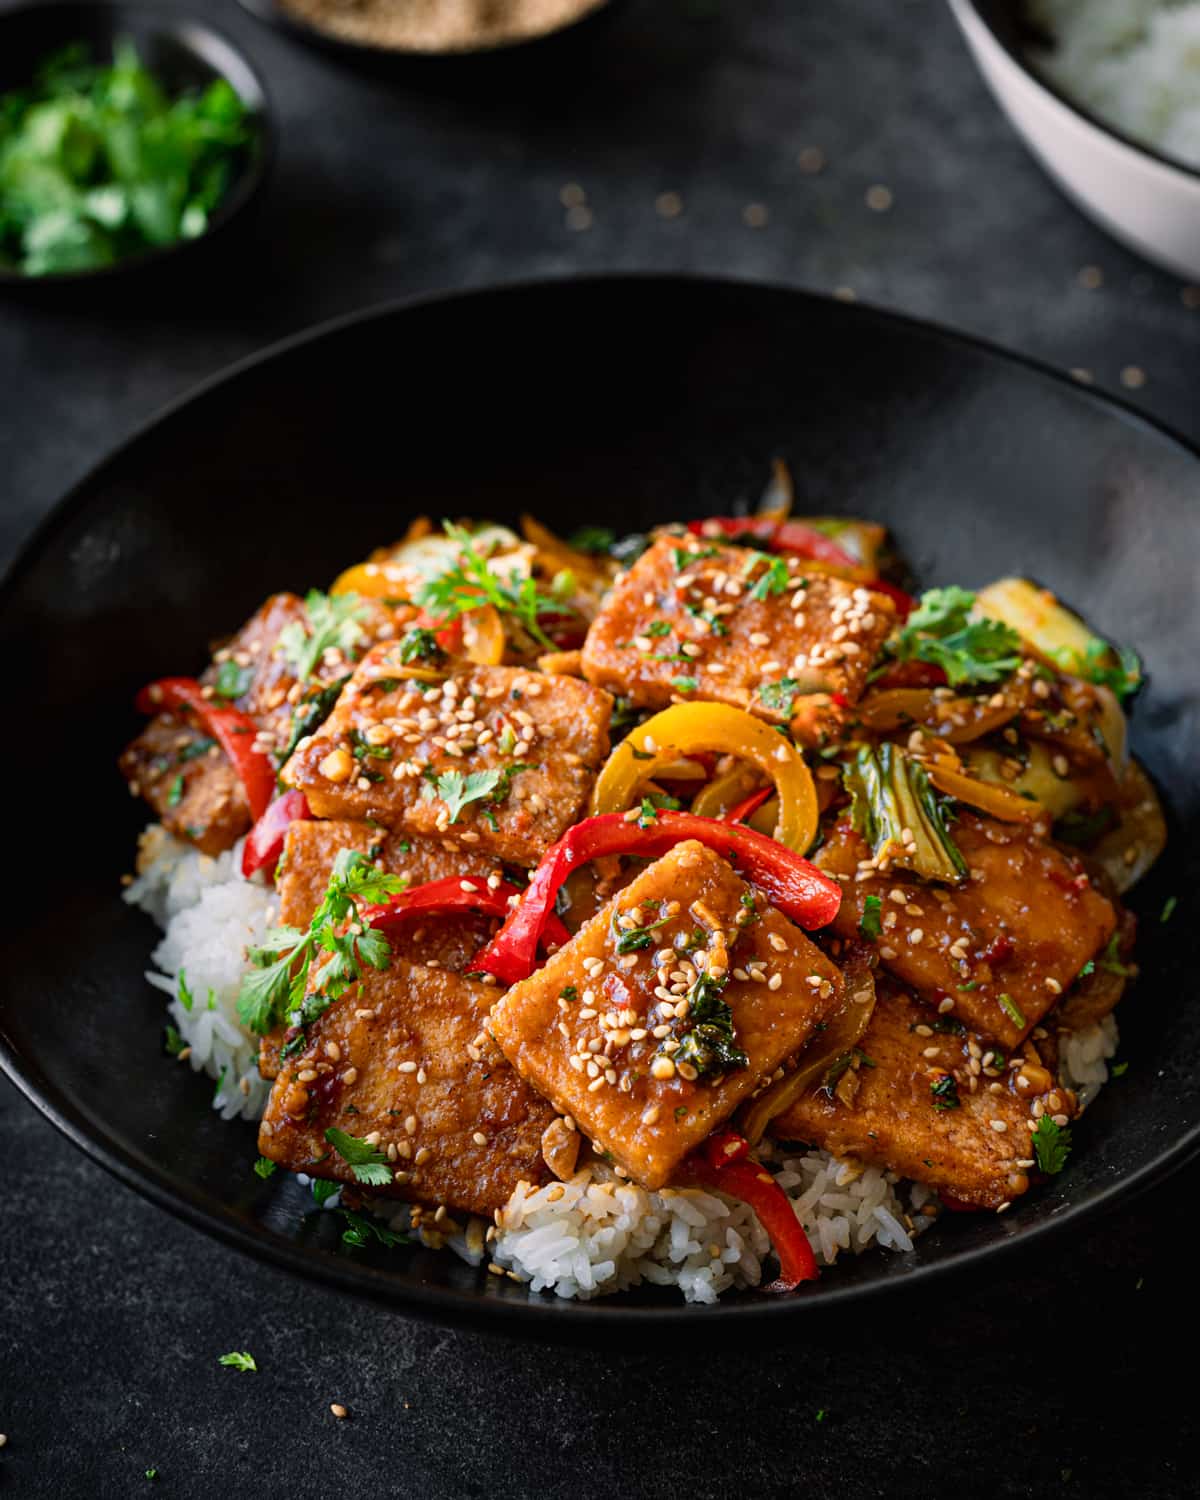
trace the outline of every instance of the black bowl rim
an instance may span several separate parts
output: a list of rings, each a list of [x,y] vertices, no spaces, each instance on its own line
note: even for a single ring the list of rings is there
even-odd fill
[[[618,0],[599,0],[582,13],[550,30],[479,45],[444,48],[397,47],[357,40],[321,28],[288,13],[277,0],[237,0],[242,8],[260,22],[309,45],[348,57],[376,59],[464,60],[508,55],[549,42],[593,21],[616,4]]]
[[[1058,87],[1033,69],[1024,55],[1002,35],[982,8],[978,0],[951,0],[951,4],[961,4],[977,18],[995,42],[1032,82],[1061,105],[1092,127],[1136,153],[1153,161],[1163,167],[1200,181],[1200,170],[1137,139],[1111,124],[1089,108],[1079,103]],[[1021,0],[1004,0],[1015,8],[1019,6]]]
[[[1018,1238],[967,1248],[943,1261],[916,1265],[902,1278],[882,1278],[860,1285],[840,1284],[834,1276],[797,1295],[694,1308],[691,1304],[606,1307],[604,1301],[487,1297],[479,1285],[471,1290],[423,1285],[374,1267],[305,1249],[208,1202],[200,1190],[126,1148],[105,1141],[92,1120],[56,1089],[0,1028],[0,1068],[26,1099],[89,1158],[148,1200],[231,1247],[300,1277],[385,1304],[403,1313],[441,1323],[473,1324],[488,1331],[550,1340],[577,1335],[599,1339],[632,1326],[690,1334],[719,1320],[722,1332],[782,1330],[782,1323],[762,1321],[811,1315],[972,1270],[1007,1253],[1043,1247],[1069,1225],[1076,1228],[1124,1205],[1200,1155],[1200,1119],[1144,1165],[1054,1216],[1025,1227]],[[222,369],[162,407],[78,479],[36,527],[0,577],[0,612],[20,577],[82,506],[95,479],[162,423],[210,391],[296,349],[355,326],[421,308],[500,296],[561,295],[630,283],[732,290],[802,300],[827,309],[836,303],[838,316],[886,325],[923,338],[967,349],[1072,391],[1173,446],[1200,465],[1200,447],[1118,397],[1083,386],[1053,366],[971,334],[866,303],[845,304],[821,293],[776,283],[690,273],[613,273],[509,280],[483,286],[395,299],[328,320],[278,341]]]
[[[188,32],[225,51],[248,75],[255,97],[247,100],[241,89],[236,90],[249,108],[258,138],[253,156],[218,207],[203,235],[164,246],[156,246],[120,259],[109,266],[34,278],[0,267],[0,288],[15,287],[33,289],[107,283],[151,267],[206,244],[229,228],[261,190],[277,154],[277,132],[274,106],[263,74],[246,53],[227,33],[207,20],[182,10],[165,10],[147,0],[120,0],[120,8],[140,10],[163,34],[177,38],[194,51]],[[6,26],[38,12],[72,9],[88,9],[100,13],[115,11],[119,6],[109,0],[25,0],[17,5],[0,9],[0,38]],[[232,84],[223,64],[202,56],[202,60]]]

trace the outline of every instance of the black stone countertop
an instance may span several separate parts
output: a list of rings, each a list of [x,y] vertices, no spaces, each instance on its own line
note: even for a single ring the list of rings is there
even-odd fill
[[[995,110],[938,1],[629,0],[578,49],[547,56],[551,72],[523,61],[363,70],[287,41],[246,17],[231,0],[192,0],[261,64],[279,112],[282,151],[242,273],[221,285],[185,284],[166,299],[13,299],[0,307],[0,561],[95,458],[199,379],[278,337],[383,298],[507,279],[609,269],[710,271],[834,290],[962,327],[1122,390],[1121,371],[1139,366],[1146,383],[1125,393],[1146,411],[1200,440],[1196,378],[1200,315],[1185,308],[1178,283],[1113,246],[1051,188]],[[248,1262],[139,1200],[81,1157],[5,1084],[0,1093],[6,1207],[0,1223],[0,1492],[17,1496],[384,1496],[942,1495],[1183,1496],[1200,1493],[1194,1436],[1193,1169],[1082,1235],[929,1293],[799,1325],[779,1347],[544,1348],[408,1322]],[[569,228],[558,193],[567,182],[584,187],[591,225]],[[260,1373],[244,1375],[216,1364],[227,1349],[251,1349]],[[822,174],[804,175],[796,157],[816,145],[828,160]],[[893,196],[884,213],[866,206],[867,189],[882,184]],[[655,211],[663,192],[682,196],[678,218]],[[1082,267],[1102,270],[1099,290],[1080,284]],[[745,223],[747,205],[765,206],[764,226]]]

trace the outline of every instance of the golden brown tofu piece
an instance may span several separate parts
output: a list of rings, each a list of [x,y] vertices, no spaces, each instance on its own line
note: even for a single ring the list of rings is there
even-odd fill
[[[817,744],[832,733],[861,693],[873,659],[897,618],[891,600],[864,587],[826,574],[804,572],[800,561],[690,537],[664,537],[655,542],[614,586],[589,630],[581,660],[586,678],[644,708],[659,708],[679,699],[713,699],[744,708],[773,723],[789,723],[796,739]]]
[[[682,1160],[808,1040],[816,1027],[840,999],[843,981],[838,970],[803,933],[738,877],[724,860],[698,843],[686,841],[644,870],[535,974],[509,989],[492,1011],[491,1030],[514,1067],[636,1180],[651,1189],[669,1182]],[[707,1050],[703,1025],[704,989],[715,988],[731,1015],[735,1045],[746,1054],[746,1066],[724,1066],[720,1054]],[[711,983],[723,971],[728,977],[723,989]]]
[[[141,733],[123,750],[118,763],[132,794],[142,796],[169,834],[193,843],[206,854],[216,855],[231,847],[250,826],[250,812],[238,774],[215,742],[193,723],[161,713],[151,719]]]
[[[476,877],[482,885],[496,871],[495,862],[444,843],[394,834],[358,822],[319,821],[292,822],[277,875],[281,925],[305,928],[325,895],[337,853],[348,847],[369,855],[385,871],[407,878],[410,885],[454,877]],[[497,920],[481,914],[453,914],[416,917],[388,932],[392,957],[458,972],[466,971],[473,956],[489,942],[499,924]],[[261,1041],[258,1069],[264,1078],[273,1079],[278,1073],[286,1028],[279,1027]]]
[[[960,887],[928,885],[899,870],[880,876],[858,868],[871,852],[843,817],[813,857],[822,870],[843,878],[845,898],[833,928],[846,937],[856,934],[869,895],[880,899],[882,927],[876,950],[885,968],[935,1008],[950,999],[953,1013],[973,1029],[1011,1048],[1024,1039],[1075,981],[1083,965],[1107,944],[1117,922],[1112,904],[1093,887],[1082,865],[1022,826],[986,819],[964,811],[949,830],[969,866],[970,876]]]
[[[395,675],[402,666],[397,646],[382,643],[366,655],[319,734],[298,748],[283,771],[285,781],[303,791],[318,817],[375,821],[396,830],[433,838],[449,838],[488,856],[528,867],[583,814],[594,774],[609,752],[610,695],[570,677],[552,677],[516,668],[455,665],[446,677],[425,685]],[[485,777],[482,796],[467,798],[470,776]]]
[[[250,716],[259,729],[262,744],[282,753],[292,738],[294,715],[304,715],[323,690],[349,674],[353,660],[380,635],[393,636],[405,614],[415,615],[415,610],[391,610],[378,600],[359,601],[358,640],[349,644],[350,656],[332,648],[320,656],[302,692],[296,685],[294,660],[280,642],[309,632],[310,624],[304,601],[294,594],[282,593],[270,596],[233,637],[218,648],[200,680],[218,705],[234,707]],[[168,831],[213,855],[231,847],[250,826],[250,813],[237,772],[192,713],[156,715],[124,751],[118,764],[133,790],[144,797]]]
[[[869,1026],[857,1045],[868,1062],[844,1076],[834,1095],[823,1089],[807,1092],[769,1126],[776,1139],[809,1141],[836,1154],[887,1168],[978,1208],[997,1208],[1027,1190],[1035,1159],[1029,1134],[1041,1111],[1065,1123],[1076,1108],[1070,1091],[1056,1087],[1050,1070],[1037,1059],[1031,1043],[1015,1068],[986,1042],[883,983]]]
[[[324,1138],[330,1126],[361,1139],[375,1137],[395,1175],[390,1186],[368,1189],[392,1197],[488,1215],[504,1204],[521,1180],[539,1184],[548,1174],[541,1155],[541,1139],[555,1112],[511,1070],[483,1027],[496,994],[495,988],[397,959],[385,972],[372,972],[309,1027],[304,1052],[286,1059],[274,1085],[260,1129],[260,1153],[292,1170],[347,1183],[356,1181],[351,1168]]]

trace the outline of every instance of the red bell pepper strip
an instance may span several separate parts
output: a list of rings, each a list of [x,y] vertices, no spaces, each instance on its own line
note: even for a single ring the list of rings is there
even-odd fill
[[[631,855],[656,859],[683,840],[695,839],[732,860],[751,881],[761,887],[773,904],[809,931],[832,922],[842,901],[841,887],[792,850],[751,829],[684,812],[662,811],[644,828],[621,813],[601,814],[578,823],[543,855],[520,902],[490,944],[472,962],[472,968],[489,972],[508,985],[527,977],[535,967],[538,941],[554,908],[555,896],[570,873],[576,868],[602,856]]]
[[[478,913],[502,919],[508,918],[512,912],[511,898],[522,894],[519,888],[504,882],[492,889],[483,880],[450,877],[417,885],[392,895],[386,904],[364,905],[361,910],[363,919],[371,926],[385,931],[396,928],[404,921],[417,916],[459,913]],[[543,929],[542,938],[549,946],[560,947],[570,940],[570,934],[558,917],[552,915]],[[463,889],[469,883],[472,889]]]
[[[750,1150],[749,1142],[742,1136],[733,1131],[726,1130],[716,1132],[707,1138],[702,1148],[703,1154],[709,1166],[715,1170],[720,1169],[746,1157]]]
[[[303,793],[296,790],[289,790],[273,800],[246,837],[242,854],[242,875],[248,879],[260,869],[266,868],[273,873],[282,853],[289,826],[294,821],[310,820],[313,816]]]
[[[733,824],[740,824],[752,815],[774,792],[774,787],[769,786],[757,790],[730,808],[723,816],[721,821]]]
[[[770,1293],[790,1291],[803,1281],[817,1280],[819,1272],[811,1245],[790,1201],[773,1176],[759,1164],[745,1158],[745,1152],[737,1149],[737,1141],[748,1151],[748,1143],[730,1132],[724,1132],[710,1139],[704,1151],[695,1153],[687,1160],[692,1174],[704,1186],[740,1199],[751,1207],[769,1237],[780,1262],[780,1276],[763,1290]],[[728,1156],[725,1164],[712,1164],[709,1150],[715,1142],[717,1153]]]
[[[173,712],[188,709],[195,713],[204,728],[218,743],[233,765],[242,783],[253,820],[260,819],[275,796],[276,774],[270,757],[255,745],[259,727],[251,717],[234,708],[218,705],[204,695],[201,684],[194,678],[172,677],[157,680],[141,690],[134,702],[140,712],[151,714],[161,711]]]
[[[727,537],[750,535],[770,550],[791,553],[838,567],[859,570],[863,565],[824,533],[802,522],[764,517],[717,517],[688,521],[688,529],[692,534],[712,536],[719,532]]]

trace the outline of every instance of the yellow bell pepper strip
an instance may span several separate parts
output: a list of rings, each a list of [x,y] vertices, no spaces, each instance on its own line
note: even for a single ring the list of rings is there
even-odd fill
[[[926,767],[930,781],[937,789],[945,794],[982,811],[1001,821],[1027,823],[1045,815],[1041,804],[1011,791],[995,783],[980,781],[935,760]]]
[[[683,840],[695,839],[732,861],[749,881],[760,887],[778,909],[808,930],[824,927],[835,917],[842,901],[841,886],[790,849],[750,829],[681,812],[659,811],[652,820],[631,819],[625,814],[611,813],[584,819],[550,847],[533,873],[523,898],[488,946],[473,958],[470,970],[491,973],[507,985],[525,978],[535,970],[538,943],[553,912],[557,893],[573,870],[599,857],[625,855],[656,859]]]
[[[775,787],[780,799],[780,815],[774,838],[800,855],[810,847],[817,832],[818,806],[812,775],[800,751],[768,724],[743,710],[726,704],[699,702],[673,705],[635,728],[614,751],[598,777],[590,810],[595,814],[625,810],[633,804],[638,787],[681,757],[703,752],[731,754],[753,764]]]
[[[499,613],[490,603],[461,616],[463,653],[471,662],[482,665],[497,665],[502,662],[505,650],[505,633]]]
[[[349,567],[338,576],[329,591],[331,595],[356,594],[364,598],[386,598],[405,597],[411,585],[411,574],[398,566],[384,562],[364,562]]]

